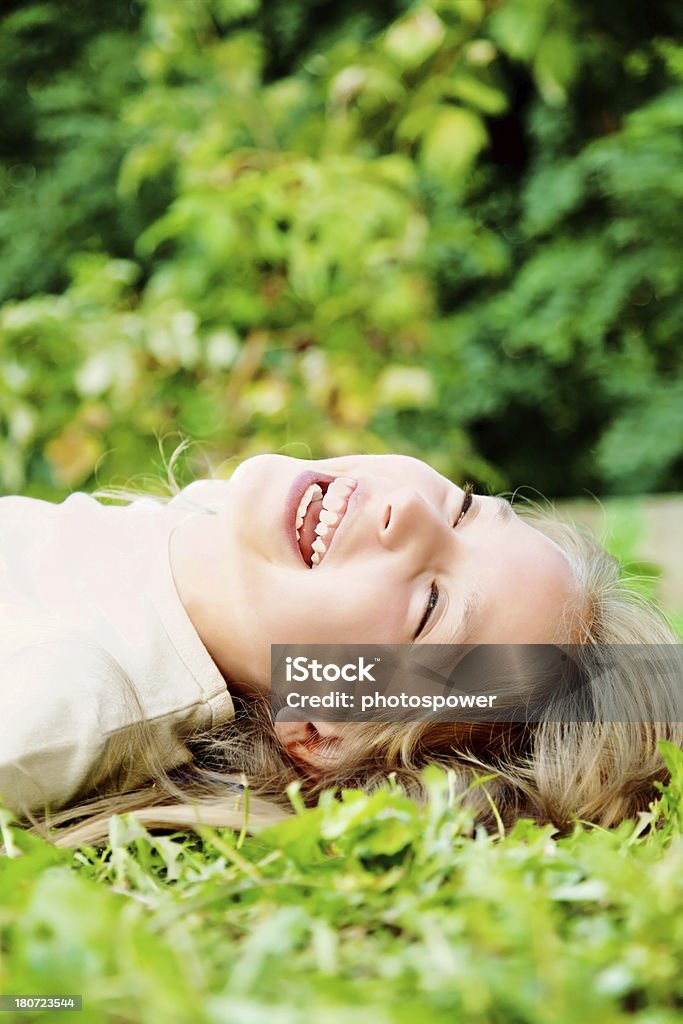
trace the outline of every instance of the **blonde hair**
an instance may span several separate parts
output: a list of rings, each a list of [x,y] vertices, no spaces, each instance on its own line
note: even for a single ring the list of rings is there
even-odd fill
[[[195,735],[186,741],[194,759],[168,772],[163,768],[163,757],[141,724],[124,749],[106,748],[90,799],[39,819],[31,815],[32,828],[61,847],[100,842],[107,839],[110,814],[132,812],[147,829],[197,829],[204,825],[244,828],[245,797],[248,793],[248,828],[276,821],[288,813],[287,785],[298,780],[304,801],[312,804],[326,787],[374,789],[392,774],[410,795],[423,797],[422,769],[429,763],[450,768],[463,797],[484,827],[501,827],[524,815],[565,830],[576,818],[609,827],[646,809],[667,773],[657,745],[662,738],[682,745],[683,729],[677,718],[681,676],[666,660],[644,671],[638,658],[622,657],[609,673],[598,671],[588,655],[600,645],[676,645],[676,636],[655,604],[642,596],[592,534],[554,516],[550,504],[526,503],[516,511],[559,546],[569,560],[583,598],[583,610],[574,639],[586,654],[583,664],[583,699],[592,708],[594,720],[572,721],[571,696],[557,694],[540,722],[529,724],[420,722],[409,724],[347,723],[333,767],[314,778],[303,774],[275,737],[270,711],[264,703],[236,701],[237,719],[217,732]],[[132,766],[152,781],[129,787]],[[484,785],[470,785],[478,772],[493,775]],[[652,709],[665,709],[660,721],[651,721]]]

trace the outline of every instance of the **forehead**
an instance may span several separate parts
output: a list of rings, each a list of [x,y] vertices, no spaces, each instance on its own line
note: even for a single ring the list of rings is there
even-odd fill
[[[515,514],[506,523],[488,531],[486,556],[479,561],[478,602],[480,613],[472,640],[481,643],[560,643],[569,641],[580,602],[579,587],[569,560],[555,543]]]

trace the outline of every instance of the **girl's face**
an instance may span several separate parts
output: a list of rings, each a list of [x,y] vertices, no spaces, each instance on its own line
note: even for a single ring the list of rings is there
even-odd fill
[[[503,499],[476,495],[472,497],[421,461],[398,455],[344,457],[320,461],[307,461],[275,455],[261,455],[243,462],[228,483],[225,505],[216,516],[194,516],[175,531],[170,554],[179,594],[205,646],[227,678],[262,691],[269,686],[271,643],[537,643],[568,642],[568,623],[579,599],[576,582],[565,556],[554,543],[517,516]],[[317,479],[324,489],[337,478],[345,478],[330,489],[328,528],[322,539],[326,546],[318,565],[310,567],[311,542],[322,507],[315,491],[297,540],[297,512],[308,489]]]

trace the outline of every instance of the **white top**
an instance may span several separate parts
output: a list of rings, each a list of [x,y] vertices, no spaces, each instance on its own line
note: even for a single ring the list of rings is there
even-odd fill
[[[176,592],[169,557],[169,541],[173,530],[187,515],[206,514],[228,485],[219,481],[198,481],[165,505],[145,498],[126,506],[105,506],[86,494],[76,493],[59,505],[22,497],[0,497],[0,800],[16,811],[40,810],[47,801],[56,808],[90,793],[96,785],[106,792],[102,755],[106,744],[122,758],[136,722],[149,721],[167,770],[192,758],[184,742],[193,731],[220,726],[235,716],[226,683],[195,630]],[[119,763],[128,786],[136,786],[151,776],[135,759]],[[136,693],[142,708],[133,706]],[[132,684],[133,700],[125,694]]]

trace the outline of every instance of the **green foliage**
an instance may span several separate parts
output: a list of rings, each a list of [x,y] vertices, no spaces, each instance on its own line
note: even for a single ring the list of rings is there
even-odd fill
[[[673,744],[667,741],[660,741],[660,747],[664,761],[670,774],[670,782],[665,785],[658,783],[657,785],[661,792],[661,797],[654,808],[653,817],[653,822],[670,835],[680,833],[683,828],[683,752]]]
[[[32,0],[2,16],[3,106],[9,124],[0,158],[0,423],[0,488],[47,496],[157,468],[157,438],[178,430],[215,450],[215,463],[269,449],[326,457],[350,450],[401,451],[425,457],[446,474],[496,489],[528,483],[553,496],[681,488],[683,467],[681,205],[683,154],[683,14],[674,0],[662,0],[651,19],[635,3],[596,5],[580,0],[431,0],[334,5],[327,0],[145,0],[111,5],[105,22],[94,0],[72,5]]]
[[[607,551],[619,560],[624,576],[629,580],[630,588],[642,593],[647,598],[657,600],[660,580],[662,576],[662,569],[659,565],[643,559],[640,555],[647,527],[644,511],[634,499],[614,499],[604,511],[605,519],[601,531],[601,539]]]
[[[471,817],[452,793],[448,776],[434,769],[428,778],[429,800],[419,807],[391,785],[369,796],[349,790],[340,801],[326,793],[319,804],[241,844],[232,832],[205,828],[201,839],[180,834],[152,837],[130,816],[112,818],[108,845],[61,852],[3,822],[6,855],[0,859],[2,965],[0,975],[3,991],[83,993],[83,1023],[171,1019],[182,1024],[239,1024],[267,1019],[284,1022],[377,1020],[387,1024],[517,1021],[527,1024],[602,1022],[676,1022],[680,1014],[683,899],[681,819],[683,753],[667,745],[663,752],[674,777],[650,812],[613,830],[577,827],[567,838],[553,838],[553,829],[522,820],[502,839],[471,832]]]
[[[138,88],[141,80],[135,69],[136,23],[127,4],[113,4],[104,25],[95,4],[69,5],[55,1],[26,4],[3,17],[0,35],[0,59],[3,69],[0,97],[5,120],[0,160],[0,301],[63,289],[69,282],[68,261],[79,251],[106,252],[114,256],[129,251],[148,219],[160,213],[159,199],[135,205],[121,203],[116,197],[116,182],[126,142],[119,116],[120,107]]]

